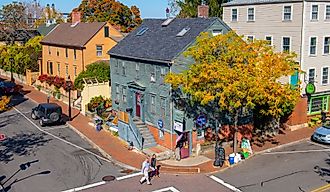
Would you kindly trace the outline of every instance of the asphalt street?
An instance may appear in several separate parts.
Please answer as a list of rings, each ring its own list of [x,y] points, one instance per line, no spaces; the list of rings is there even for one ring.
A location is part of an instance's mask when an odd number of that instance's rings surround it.
[[[24,115],[30,119],[31,108],[37,105],[37,104],[29,100],[22,101],[22,98],[16,98],[16,102],[22,102],[15,107],[19,112],[14,109],[0,114],[0,133],[5,134],[7,138],[3,141],[0,141],[0,180],[7,191],[14,192],[57,192],[83,186],[101,181],[104,176],[109,176],[119,177],[127,174],[127,170],[115,165],[110,161],[104,159],[101,154],[66,125],[60,125],[40,128],[36,120],[34,125],[22,115]]]
[[[330,153],[329,146],[322,145],[308,141],[304,141],[297,144],[286,147],[253,157],[239,165],[220,173],[214,174],[218,177],[229,183],[244,192],[280,192],[278,191],[292,192],[311,191],[325,185],[327,185],[330,179],[330,167],[328,163],[330,162]],[[317,165],[321,169],[316,168]]]

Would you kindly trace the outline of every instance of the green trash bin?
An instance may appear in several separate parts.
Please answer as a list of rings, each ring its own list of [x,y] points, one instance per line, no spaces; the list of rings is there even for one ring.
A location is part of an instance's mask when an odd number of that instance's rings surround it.
[[[245,160],[246,159],[249,157],[249,152],[244,152],[242,153]]]

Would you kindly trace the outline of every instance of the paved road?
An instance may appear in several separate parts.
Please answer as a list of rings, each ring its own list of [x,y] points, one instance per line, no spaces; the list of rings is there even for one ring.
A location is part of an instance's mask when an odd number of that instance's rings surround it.
[[[15,106],[22,114],[13,109],[0,114],[0,133],[6,134],[7,139],[0,142],[0,179],[9,192],[46,192],[57,192],[101,181],[104,176],[111,175],[116,177],[125,175],[126,170],[116,166],[112,163],[103,159],[101,154],[69,128],[65,125],[54,126],[50,127],[36,127],[37,121],[35,125],[21,115],[23,114],[30,118],[30,112],[32,107],[37,106],[34,102],[27,100]],[[26,170],[20,170],[20,165],[29,162],[31,167],[26,167]],[[16,102],[22,102],[20,97]],[[38,130],[43,129],[45,132]]]
[[[320,145],[309,141],[305,141],[300,143],[271,152],[267,154],[259,155],[250,159],[242,164],[223,172],[216,174],[216,176],[231,184],[242,191],[247,192],[276,192],[283,191],[288,192],[311,191],[320,187],[328,184],[327,180],[330,180],[330,168],[329,164],[330,160],[329,154],[330,154],[329,146]],[[315,166],[323,168],[324,175],[322,176],[314,170]]]

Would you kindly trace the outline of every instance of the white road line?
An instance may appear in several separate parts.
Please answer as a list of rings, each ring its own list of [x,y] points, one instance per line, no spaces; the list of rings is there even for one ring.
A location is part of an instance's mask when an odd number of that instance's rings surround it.
[[[138,173],[129,174],[131,175],[126,175],[121,177],[117,177],[116,180],[119,181],[125,179],[126,179],[137,176],[142,175],[142,173],[140,172],[136,172]]]
[[[46,131],[49,130],[53,130],[60,129],[69,128],[67,127],[63,127],[65,126],[61,127],[57,127],[47,128],[43,129]]]
[[[181,192],[175,188],[171,186],[172,187],[169,187],[157,190],[151,191],[154,192],[164,192],[168,191],[177,192]]]
[[[106,184],[106,182],[104,181],[96,183],[95,183],[80,187],[76,188],[63,191],[61,192],[74,192],[83,190],[91,188],[102,185]]]
[[[330,147],[325,146],[325,145],[313,142],[308,140],[307,142],[314,145],[319,146],[326,149],[330,149]]]
[[[82,150],[103,160],[107,162],[111,163],[113,162],[108,159],[87,150],[86,149],[72,143],[61,138],[46,131],[40,128],[31,120],[25,115],[19,111],[16,107],[12,107],[28,121],[40,131],[53,137],[59,140],[72,146]]]
[[[325,152],[330,151],[330,149],[321,149],[317,150],[309,150],[293,151],[288,151],[272,152],[267,152],[263,154],[265,155],[269,155],[284,154],[288,154],[303,153],[318,152]]]
[[[212,175],[208,177],[210,177],[210,178],[224,186],[235,192],[242,192],[242,191],[231,185],[227,183],[215,176]]]

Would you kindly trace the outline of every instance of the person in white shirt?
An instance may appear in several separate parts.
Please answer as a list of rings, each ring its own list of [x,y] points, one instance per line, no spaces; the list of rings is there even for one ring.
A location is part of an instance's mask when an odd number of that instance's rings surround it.
[[[146,180],[148,185],[151,185],[149,178],[149,173],[148,175],[150,167],[149,158],[147,157],[145,161],[142,163],[142,167],[141,172],[143,173],[143,177],[140,180],[140,184],[141,184]]]

